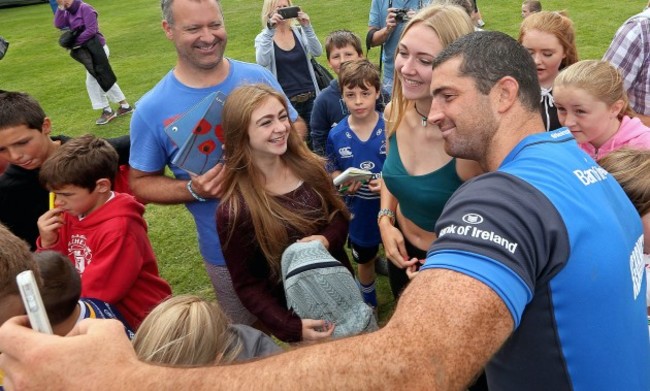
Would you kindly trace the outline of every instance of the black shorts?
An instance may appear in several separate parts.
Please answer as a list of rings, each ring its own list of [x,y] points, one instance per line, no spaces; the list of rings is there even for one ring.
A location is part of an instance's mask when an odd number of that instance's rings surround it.
[[[375,259],[377,255],[379,248],[379,244],[370,247],[366,247],[360,246],[354,243],[348,238],[348,246],[351,250],[351,253],[354,261],[358,264],[365,264]]]

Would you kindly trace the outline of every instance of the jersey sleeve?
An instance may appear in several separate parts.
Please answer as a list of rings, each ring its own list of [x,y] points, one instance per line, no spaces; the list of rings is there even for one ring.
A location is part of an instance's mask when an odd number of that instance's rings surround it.
[[[483,175],[463,185],[448,202],[436,225],[437,239],[429,251],[423,269],[438,268],[449,269],[465,274],[486,284],[498,294],[507,306],[517,328],[527,304],[531,301],[537,287],[548,282],[566,263],[570,251],[567,230],[560,215],[546,196],[528,183],[510,174],[496,172]]]

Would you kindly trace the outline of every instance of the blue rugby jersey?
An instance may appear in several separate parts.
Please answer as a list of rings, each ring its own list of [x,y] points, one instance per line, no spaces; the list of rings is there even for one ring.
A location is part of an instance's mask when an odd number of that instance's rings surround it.
[[[480,176],[462,186],[449,201],[436,226],[439,237],[430,250],[424,268],[448,268],[476,278],[492,288],[507,305],[515,324],[514,332],[486,367],[489,387],[496,390],[650,390],[650,342],[646,320],[646,307],[642,228],[638,214],[616,181],[579,148],[567,129],[528,136],[510,152],[497,171]]]
[[[365,141],[360,140],[349,125],[348,116],[343,119],[329,132],[326,148],[326,154],[328,161],[328,168],[330,172],[338,170],[343,171],[349,167],[353,167],[369,171],[373,173],[381,173],[386,156],[386,141],[384,121],[380,113],[378,121],[369,138]],[[360,246],[369,247],[382,243],[376,218],[380,208],[380,194],[371,192],[367,184],[363,184],[355,193],[346,196],[346,203],[352,214],[349,229],[349,235],[352,242]]]

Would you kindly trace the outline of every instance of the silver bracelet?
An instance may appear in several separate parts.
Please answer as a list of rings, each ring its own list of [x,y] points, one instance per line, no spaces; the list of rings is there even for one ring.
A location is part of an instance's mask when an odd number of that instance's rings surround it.
[[[189,192],[197,201],[202,202],[206,202],[207,200],[198,195],[193,189],[192,186],[192,180],[189,180],[187,183],[186,187]]]

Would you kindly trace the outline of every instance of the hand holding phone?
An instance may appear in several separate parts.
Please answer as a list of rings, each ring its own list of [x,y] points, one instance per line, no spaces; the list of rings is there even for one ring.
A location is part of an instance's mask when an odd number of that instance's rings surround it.
[[[21,296],[25,308],[32,328],[34,330],[42,333],[53,334],[51,326],[35,279],[34,274],[30,269],[17,274],[16,280]]]

